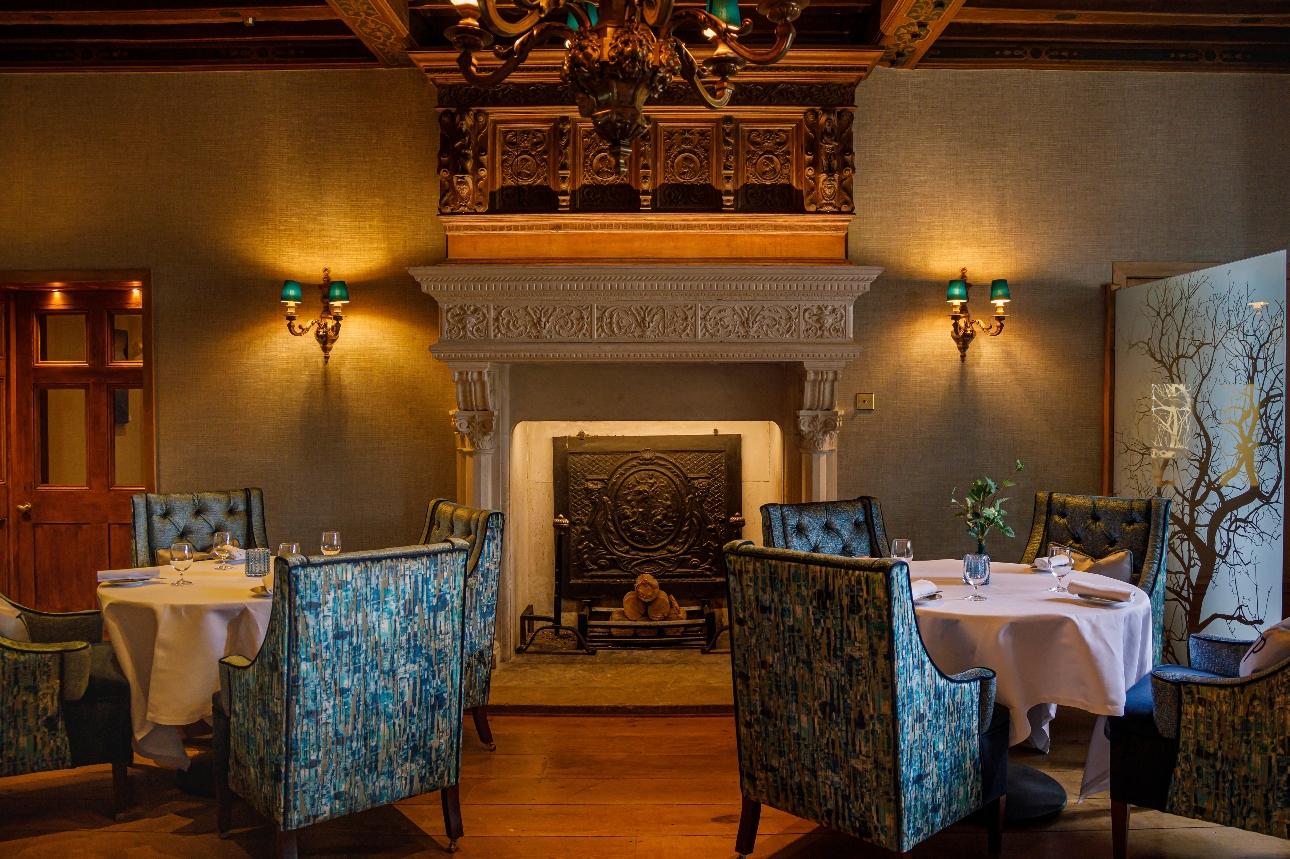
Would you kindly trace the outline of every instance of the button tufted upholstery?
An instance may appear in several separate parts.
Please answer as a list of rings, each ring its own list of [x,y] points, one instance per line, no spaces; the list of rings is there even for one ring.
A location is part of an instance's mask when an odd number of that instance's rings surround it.
[[[761,507],[765,546],[799,551],[850,557],[888,557],[890,552],[878,499],[868,496],[862,496],[851,500],[794,504],[768,504]]]
[[[1022,559],[1022,563],[1032,563],[1039,554],[1046,554],[1049,543],[1067,545],[1097,560],[1124,549],[1131,550],[1134,563],[1132,583],[1150,595],[1153,608],[1154,665],[1161,662],[1170,500],[1162,498],[1139,499],[1037,492],[1030,539]]]
[[[158,549],[167,549],[178,540],[186,540],[199,552],[210,551],[213,535],[217,531],[229,531],[243,548],[267,548],[262,492],[258,487],[232,490],[197,493],[156,494],[137,494],[132,497],[133,563],[135,567],[154,566]]]

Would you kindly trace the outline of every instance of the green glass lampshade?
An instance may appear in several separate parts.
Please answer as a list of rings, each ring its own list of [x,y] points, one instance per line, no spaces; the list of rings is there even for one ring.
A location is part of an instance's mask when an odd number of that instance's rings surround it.
[[[350,301],[345,281],[331,281],[329,285],[328,303],[346,303]]]
[[[1010,295],[1008,283],[1006,279],[996,279],[992,281],[990,300],[992,302],[1006,302],[1010,301]]]
[[[598,23],[598,14],[596,6],[591,2],[583,1],[582,5],[590,21],[593,26]],[[571,12],[567,17],[567,26],[574,30],[579,29],[579,21]]]
[[[706,11],[732,28],[738,29],[742,24],[738,0],[707,0]]]
[[[947,302],[966,302],[968,298],[967,284],[965,280],[961,279],[955,279],[948,282],[947,297]]]
[[[281,302],[294,302],[298,303],[302,301],[302,291],[300,282],[288,280],[284,282],[281,297]]]

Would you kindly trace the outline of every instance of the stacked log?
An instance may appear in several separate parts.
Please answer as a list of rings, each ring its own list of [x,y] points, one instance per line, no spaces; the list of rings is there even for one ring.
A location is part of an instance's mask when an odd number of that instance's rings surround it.
[[[623,597],[623,609],[615,609],[610,616],[613,621],[624,620],[637,621],[647,619],[656,621],[685,619],[685,613],[673,596],[662,591],[656,578],[648,573],[636,578],[633,589]],[[636,629],[626,628],[612,628],[612,634],[617,637],[658,637],[660,629],[645,627]],[[682,634],[684,627],[666,628],[665,634],[673,636]]]

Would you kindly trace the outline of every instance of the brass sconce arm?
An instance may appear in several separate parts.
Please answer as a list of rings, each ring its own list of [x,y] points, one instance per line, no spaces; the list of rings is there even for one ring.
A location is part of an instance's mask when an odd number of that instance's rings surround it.
[[[968,306],[971,284],[967,282],[967,269],[963,268],[959,278],[950,282],[947,299],[951,305],[950,316],[952,322],[951,337],[958,349],[961,362],[965,362],[968,349],[978,333],[993,337],[998,336],[1003,332],[1007,315],[1003,308],[1011,298],[1006,280],[997,280],[992,284],[991,299],[994,305],[993,323],[972,317]]]
[[[285,314],[287,329],[292,336],[304,336],[312,332],[324,355],[325,364],[329,362],[330,352],[340,335],[344,315],[343,306],[349,299],[346,285],[343,281],[331,282],[330,269],[324,269],[323,281],[319,286],[322,306],[318,317],[303,323],[297,321],[296,307],[299,297],[300,285],[293,281],[284,286],[283,302],[286,306]],[[288,290],[294,285],[294,295]]]

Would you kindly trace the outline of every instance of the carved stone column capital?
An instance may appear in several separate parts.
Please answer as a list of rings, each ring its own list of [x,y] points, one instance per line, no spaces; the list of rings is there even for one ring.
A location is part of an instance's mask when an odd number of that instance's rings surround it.
[[[458,435],[459,448],[464,451],[492,451],[494,447],[494,425],[495,413],[491,411],[478,411],[456,410],[450,413],[454,429]]]
[[[805,452],[832,451],[837,449],[837,435],[842,419],[842,412],[838,410],[800,410],[798,414],[798,423],[801,436],[801,450]]]

